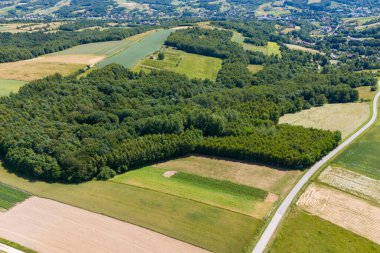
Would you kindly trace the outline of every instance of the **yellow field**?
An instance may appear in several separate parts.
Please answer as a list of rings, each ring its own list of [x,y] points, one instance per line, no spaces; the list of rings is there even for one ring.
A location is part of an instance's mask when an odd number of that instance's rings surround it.
[[[249,71],[249,72],[254,73],[256,73],[263,69],[263,66],[261,65],[249,64],[247,67]]]
[[[303,51],[308,52],[314,54],[323,54],[323,55],[325,54],[319,51],[314,49],[308,48],[302,46],[290,44],[285,44],[289,49]]]
[[[18,23],[0,24],[0,32],[8,32],[12,33],[27,32],[37,31],[40,29],[45,29],[49,31],[55,31],[60,25],[64,23],[65,22],[50,22],[48,23]]]
[[[375,92],[371,92],[371,87],[366,86],[362,86],[362,87],[355,88],[359,91],[359,95],[360,99],[364,99],[364,100],[368,101],[372,100],[374,95],[375,95]]]
[[[286,114],[280,118],[280,123],[283,124],[285,123],[293,125],[300,125],[306,127],[310,127],[323,129],[328,130],[338,130],[342,133],[342,137],[344,138],[351,134],[356,129],[360,126],[368,119],[370,112],[370,106],[366,103],[346,103],[344,104],[327,104],[321,107],[314,107],[308,110],[304,110],[293,114]]]

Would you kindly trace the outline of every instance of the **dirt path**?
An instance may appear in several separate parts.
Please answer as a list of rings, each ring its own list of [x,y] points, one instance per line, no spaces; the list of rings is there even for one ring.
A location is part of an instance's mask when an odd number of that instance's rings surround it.
[[[180,252],[193,253],[203,253],[207,251],[194,246],[146,229],[124,222],[54,201],[36,197],[32,197],[13,208],[7,212],[0,214],[0,236],[42,253],[84,252],[99,253],[109,252],[116,253],[134,252],[135,253],[141,252],[174,253]]]

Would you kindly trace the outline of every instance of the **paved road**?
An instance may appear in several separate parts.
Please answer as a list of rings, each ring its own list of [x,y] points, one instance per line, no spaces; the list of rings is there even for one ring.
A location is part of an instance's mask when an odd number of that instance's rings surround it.
[[[24,252],[13,248],[4,244],[0,243],[0,252],[13,253],[24,253]]]
[[[299,181],[289,193],[279,207],[255,247],[252,253],[262,253],[265,249],[267,245],[277,228],[286,211],[298,193],[301,189],[309,180],[316,171],[320,168],[330,159],[347,146],[355,139],[359,136],[365,131],[374,123],[376,119],[378,114],[377,109],[378,100],[380,95],[380,80],[378,84],[379,86],[378,92],[374,98],[373,107],[373,114],[369,122],[340,145],[323,158],[310,168]]]

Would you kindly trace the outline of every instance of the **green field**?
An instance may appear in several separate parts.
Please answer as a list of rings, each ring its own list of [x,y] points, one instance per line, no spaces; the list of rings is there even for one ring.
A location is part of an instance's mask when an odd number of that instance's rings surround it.
[[[252,243],[252,239],[261,227],[261,221],[252,217],[190,200],[142,188],[109,181],[93,181],[75,185],[71,185],[55,183],[48,183],[37,181],[30,181],[9,173],[4,169],[0,167],[0,181],[25,190],[35,195],[55,200],[132,223],[190,243],[215,252],[241,252],[243,248]]]
[[[30,196],[30,195],[26,193],[10,187],[0,183],[0,209],[9,209],[19,202],[21,202]]]
[[[272,245],[270,245],[266,253],[282,253],[286,252],[299,253],[304,253],[308,252],[313,253],[355,253],[362,252],[371,253],[380,252],[380,246],[343,228],[324,220],[316,216],[310,215],[296,207],[294,207],[290,212],[283,224],[280,226],[276,236]]]
[[[141,169],[125,173],[115,177],[112,181],[145,188],[169,194],[215,206],[238,212],[249,215],[255,210],[255,207],[258,202],[262,202],[267,195],[267,192],[247,186],[237,184],[226,181],[217,180],[186,173],[179,172],[171,177],[169,178],[163,176],[164,173],[170,169],[162,169],[151,167],[146,167]]]
[[[267,46],[257,46],[247,43],[243,43],[243,48],[246,50],[262,52],[264,54],[268,56],[272,55],[276,55],[281,56],[280,46],[277,43],[273,42],[268,42]]]
[[[244,37],[241,33],[234,31],[233,34],[232,38],[230,39],[234,42],[236,42],[240,44],[244,42]]]
[[[253,74],[258,72],[264,68],[264,66],[263,65],[249,64],[247,67],[249,71],[249,72],[253,73]]]
[[[73,47],[53,54],[56,55],[66,55],[85,54],[104,55],[109,56],[126,48],[132,44],[134,42],[127,39],[124,40],[118,41],[101,42],[85,44]]]
[[[15,93],[18,92],[19,88],[25,84],[26,82],[23,81],[11,80],[0,79],[0,96],[6,96],[10,94],[11,92]]]
[[[134,67],[134,70],[139,71],[140,69],[147,70],[155,69],[171,71],[186,75],[190,78],[197,78],[214,80],[215,81],[222,64],[222,60],[217,58],[204,56],[195,54],[187,53],[183,51],[166,48],[163,51],[165,55],[165,60],[157,60],[157,55],[154,56],[155,59],[148,59],[150,58],[144,60]]]
[[[137,62],[156,51],[159,50],[164,43],[166,39],[170,34],[173,30],[159,30],[158,32],[152,33],[145,37],[138,43],[132,45],[118,53],[112,56],[97,64],[98,67],[103,67],[107,65],[112,63],[116,63],[128,68],[134,66]]]

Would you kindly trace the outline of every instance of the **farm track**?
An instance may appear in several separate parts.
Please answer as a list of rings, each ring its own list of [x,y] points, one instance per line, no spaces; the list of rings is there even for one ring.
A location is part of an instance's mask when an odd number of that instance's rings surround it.
[[[273,236],[277,229],[280,223],[293,201],[301,190],[309,181],[314,174],[324,165],[332,158],[345,148],[374,124],[377,118],[378,111],[377,106],[380,94],[380,80],[378,86],[378,91],[374,99],[373,105],[373,113],[371,119],[361,128],[346,140],[327,155],[310,168],[293,188],[286,197],[277,210],[266,228],[260,238],[252,252],[253,253],[262,253],[266,248],[270,240]]]

